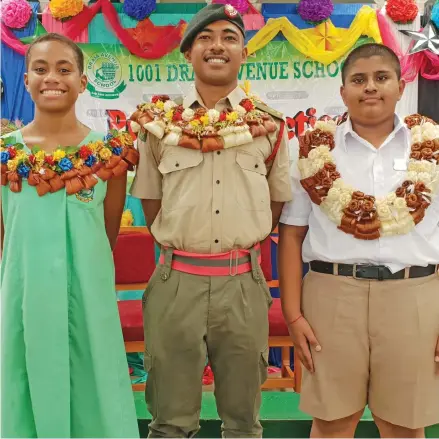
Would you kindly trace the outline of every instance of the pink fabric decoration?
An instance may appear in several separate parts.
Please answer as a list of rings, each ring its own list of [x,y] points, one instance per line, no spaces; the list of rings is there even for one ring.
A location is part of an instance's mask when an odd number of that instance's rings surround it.
[[[241,15],[248,11],[248,7],[249,9],[249,4],[247,0],[213,0],[212,3],[215,4],[229,4],[235,8]]]
[[[402,77],[406,82],[413,82],[419,74],[426,79],[431,80],[439,80],[439,56],[438,56],[427,50],[410,55],[408,52],[410,47],[406,53],[403,53],[393,32],[390,25],[383,14],[379,11],[377,11],[377,18],[383,44],[392,49],[396,54],[400,60]]]
[[[16,29],[20,29],[25,27],[29,21],[32,14],[32,8],[26,0],[2,0],[1,5],[1,15],[3,23],[8,27]]]
[[[256,30],[260,30],[265,24],[265,21],[263,16],[253,5],[249,3],[248,5],[249,9],[245,15],[243,15],[243,19],[246,31]]]
[[[47,5],[43,12],[42,17],[42,23],[47,32],[53,32],[65,35],[67,23],[60,20],[55,19],[52,15],[48,6]],[[75,37],[74,41],[77,43],[88,43],[88,26],[86,26],[79,35]]]
[[[125,48],[131,53],[143,59],[160,59],[179,46],[185,23],[182,19],[171,31],[166,33],[166,38],[163,38],[156,42],[146,51],[143,50],[138,42],[131,36],[129,31],[122,27],[116,10],[109,0],[99,0],[90,7],[86,7],[77,15],[65,23],[64,32],[65,36],[75,41],[88,26],[91,21],[101,9],[107,23]],[[9,47],[21,54],[25,54],[27,48],[7,27],[1,26],[1,37],[3,42]]]

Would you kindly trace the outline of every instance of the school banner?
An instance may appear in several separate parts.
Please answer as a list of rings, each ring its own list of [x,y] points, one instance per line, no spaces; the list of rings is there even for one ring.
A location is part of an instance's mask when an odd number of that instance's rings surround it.
[[[133,56],[121,45],[85,44],[81,46],[85,56],[85,67],[88,80],[87,90],[79,99],[77,109],[79,119],[95,130],[105,131],[109,128],[125,129],[127,117],[135,110],[137,104],[149,100],[154,94],[168,94],[173,98],[186,94],[194,85],[194,73],[191,65],[187,64],[182,54],[177,50],[158,60],[146,60]],[[290,139],[294,139],[303,132],[314,118],[330,117],[335,118],[343,114],[345,110],[340,94],[342,59],[326,65],[305,57],[300,53],[288,41],[273,41],[250,57],[241,68],[239,75],[239,84],[250,81],[252,92],[258,94],[265,103],[283,113],[287,122]],[[417,103],[407,99],[403,99],[398,109],[402,116],[416,112]],[[356,43],[361,44],[370,40],[363,38]]]

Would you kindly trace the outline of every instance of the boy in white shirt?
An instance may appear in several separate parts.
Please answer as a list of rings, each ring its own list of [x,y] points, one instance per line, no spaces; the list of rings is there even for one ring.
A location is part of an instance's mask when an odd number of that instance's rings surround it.
[[[403,93],[405,87],[398,58],[388,47],[370,43],[353,50],[343,65],[341,94],[350,116],[341,126],[320,122],[300,140],[300,158],[293,171],[293,200],[285,205],[280,222],[279,271],[283,311],[296,349],[305,368],[301,396],[301,409],[314,417],[311,437],[352,437],[366,405],[370,407],[382,437],[424,437],[424,427],[439,422],[439,199],[437,195],[439,175],[439,128],[430,120],[414,114],[402,121],[395,115],[395,108]],[[310,263],[310,271],[302,282],[302,260]]]

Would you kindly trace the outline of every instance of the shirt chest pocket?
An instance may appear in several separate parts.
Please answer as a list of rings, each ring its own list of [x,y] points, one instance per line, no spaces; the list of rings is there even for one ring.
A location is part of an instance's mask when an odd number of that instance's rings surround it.
[[[200,166],[203,161],[203,156],[200,151],[185,150],[180,153],[174,153],[163,157],[158,168],[163,177],[162,191],[163,189],[162,205],[163,209],[170,211],[195,206],[198,201],[201,194],[201,168]]]
[[[270,209],[270,197],[269,188],[267,180],[267,168],[262,158],[251,154],[241,152],[237,152],[236,159],[237,169],[235,185],[237,203],[245,210],[256,211],[265,211]]]

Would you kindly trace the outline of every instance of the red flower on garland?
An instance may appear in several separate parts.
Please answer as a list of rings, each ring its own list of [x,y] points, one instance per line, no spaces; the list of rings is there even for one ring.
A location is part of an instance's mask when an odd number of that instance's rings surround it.
[[[45,157],[45,162],[51,166],[54,166],[55,164],[55,163],[54,159],[52,155],[50,155]]]
[[[176,122],[182,121],[182,112],[178,110],[174,112],[172,119],[175,123]]]
[[[122,145],[121,144],[121,143],[119,139],[117,138],[112,138],[109,142],[109,143],[112,148],[116,148]]]
[[[79,156],[84,160],[85,160],[92,154],[92,150],[89,147],[85,146],[81,146],[79,150]]]
[[[245,99],[241,101],[240,105],[248,112],[253,111],[255,107],[251,100],[249,99]]]
[[[226,121],[227,116],[226,112],[221,112],[220,114],[219,121],[222,122]]]
[[[386,7],[387,14],[395,23],[399,23],[404,24],[413,22],[417,16],[418,12],[418,8],[414,0],[388,0]]]
[[[17,153],[15,148],[14,147],[10,147],[9,149],[8,147],[9,156],[10,154],[10,159],[11,159],[15,158]]]
[[[157,103],[159,101],[165,102],[171,99],[169,97],[168,95],[156,95],[151,98],[152,103]]]
[[[29,155],[29,162],[33,165],[34,165],[36,160],[34,154],[30,154],[32,155]]]

